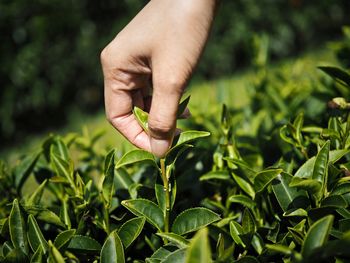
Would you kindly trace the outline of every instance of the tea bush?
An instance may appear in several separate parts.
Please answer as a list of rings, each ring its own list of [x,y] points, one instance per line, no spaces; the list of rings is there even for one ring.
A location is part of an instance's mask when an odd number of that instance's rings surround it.
[[[350,258],[350,209],[350,161],[350,104],[347,100],[350,96],[350,74],[341,68],[329,66],[318,67],[324,74],[321,78],[313,76],[299,88],[292,75],[270,74],[262,63],[257,63],[255,81],[251,84],[249,104],[241,110],[223,106],[221,116],[193,115],[194,122],[187,123],[188,129],[176,137],[172,147],[163,159],[158,160],[150,153],[136,149],[124,154],[116,149],[104,149],[97,144],[103,133],[96,133],[89,137],[71,133],[65,136],[51,135],[40,146],[37,152],[29,153],[12,168],[0,162],[0,188],[2,195],[0,206],[0,262],[219,262],[313,262],[348,262]],[[148,114],[135,107],[134,113],[146,131]],[[179,115],[189,102],[188,98],[181,103]]]

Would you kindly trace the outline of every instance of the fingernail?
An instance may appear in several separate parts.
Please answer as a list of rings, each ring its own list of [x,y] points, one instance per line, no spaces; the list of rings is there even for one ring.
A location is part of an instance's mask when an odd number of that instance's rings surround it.
[[[170,146],[170,141],[168,140],[161,140],[151,137],[150,141],[152,153],[158,157],[160,158],[164,157],[165,154],[168,150]]]

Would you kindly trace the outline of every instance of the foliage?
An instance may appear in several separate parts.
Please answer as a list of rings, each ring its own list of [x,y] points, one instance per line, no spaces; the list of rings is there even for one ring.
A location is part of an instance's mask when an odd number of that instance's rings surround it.
[[[252,84],[249,105],[241,110],[223,106],[221,116],[194,116],[195,123],[187,124],[194,129],[185,131],[176,137],[165,157],[159,160],[149,153],[138,149],[122,154],[116,149],[107,150],[97,147],[102,134],[98,132],[89,138],[72,134],[63,137],[52,135],[45,139],[37,152],[29,153],[13,168],[7,168],[4,163],[0,163],[0,186],[4,194],[0,206],[0,262],[187,262],[312,262],[316,256],[319,262],[349,262],[350,228],[350,185],[349,181],[350,141],[350,105],[347,99],[350,95],[350,75],[347,70],[332,66],[320,66],[321,79],[312,76],[305,86],[297,88],[290,75],[270,74],[264,67],[266,62],[263,58],[256,65],[256,79]],[[148,114],[135,107],[134,112],[143,128],[147,131]],[[179,108],[183,111],[190,99],[186,98]],[[35,180],[38,187],[30,187],[30,180]],[[196,140],[196,146],[191,145]]]
[[[1,59],[0,72],[0,94],[0,141],[10,144],[20,140],[30,132],[37,132],[49,127],[61,125],[70,117],[77,108],[85,112],[92,112],[101,107],[103,98],[99,56],[100,51],[148,1],[141,0],[115,1],[111,0],[97,1],[70,1],[69,3],[55,0],[30,2],[21,0],[10,1],[6,0],[0,2]],[[199,65],[198,76],[209,78],[230,74],[236,69],[248,64],[255,55],[256,34],[265,36],[270,45],[270,58],[279,58],[294,54],[316,44],[322,43],[325,39],[339,35],[339,26],[350,23],[346,10],[350,9],[348,0],[321,0],[317,1],[293,0],[288,1],[254,0],[240,0],[238,1],[221,1],[212,34],[202,61]]]

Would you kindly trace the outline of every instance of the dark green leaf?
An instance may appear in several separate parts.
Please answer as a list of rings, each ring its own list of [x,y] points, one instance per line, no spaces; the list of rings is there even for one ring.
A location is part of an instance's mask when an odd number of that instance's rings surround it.
[[[172,252],[162,260],[159,262],[164,263],[185,263],[185,261],[186,249],[179,249],[173,252]]]
[[[123,245],[116,231],[113,231],[107,238],[101,250],[100,257],[100,262],[103,263],[111,263],[109,262],[118,263],[123,263],[125,262]]]
[[[44,254],[43,249],[40,245],[37,250],[35,252],[31,258],[31,259],[30,263],[40,263],[44,262],[43,258]]]
[[[242,224],[243,234],[250,234],[255,232],[256,230],[256,226],[254,218],[249,209],[245,208],[243,213]]]
[[[256,192],[260,192],[264,190],[278,175],[280,175],[283,170],[281,169],[268,169],[270,170],[265,170],[257,174],[254,179],[254,188]]]
[[[181,116],[184,112],[190,100],[191,95],[190,97],[190,95],[184,99],[179,105],[177,113],[177,118],[180,118]]]
[[[90,237],[86,236],[78,235],[74,235],[70,240],[67,248],[72,251],[76,253],[96,253],[100,251],[101,249],[101,245],[94,239]]]
[[[329,196],[322,200],[321,205],[322,206],[326,207],[341,208],[346,208],[348,205],[345,199],[340,195],[331,195],[333,196]]]
[[[20,190],[22,187],[24,183],[32,172],[41,154],[41,152],[26,156],[14,170],[15,184],[17,189]]]
[[[106,207],[109,208],[114,192],[114,161],[115,151],[111,150],[107,155],[105,159],[105,163],[104,178],[102,188],[102,194],[104,199],[106,203]]]
[[[137,217],[139,218],[135,218],[131,219],[124,223],[118,231],[118,234],[125,248],[125,249],[129,247],[139,235],[141,232],[143,228],[145,222],[145,218],[143,217]]]
[[[60,249],[66,245],[68,245],[68,244],[71,239],[75,234],[76,230],[75,229],[71,229],[62,232],[58,234],[54,241],[54,244],[57,249]]]
[[[323,185],[327,183],[325,181],[327,177],[328,167],[329,154],[330,148],[330,141],[327,141],[320,150],[317,155],[315,161],[312,178],[313,179],[318,181]]]
[[[289,185],[290,187],[294,187],[298,189],[305,190],[311,193],[318,193],[321,189],[322,186],[320,182],[316,180],[312,179],[305,179],[298,177],[294,176],[292,179],[291,183]]]
[[[27,230],[26,226],[25,221],[21,212],[19,204],[17,199],[14,199],[12,209],[9,218],[9,225],[11,240],[13,245],[15,249],[20,249],[26,256],[29,253],[27,237]]]
[[[350,75],[345,71],[339,68],[330,66],[319,66],[321,67],[317,67],[343,85],[350,87]]]
[[[302,246],[302,254],[306,257],[311,254],[313,250],[324,245],[328,238],[328,236],[332,226],[334,217],[330,215],[319,220],[312,225],[308,231],[305,238],[304,242]]]
[[[30,215],[29,214],[28,221],[28,240],[33,252],[37,251],[38,247],[41,246],[43,250],[43,251],[45,254],[47,250],[48,252],[48,244],[41,231],[40,228],[35,219],[34,216]]]
[[[126,200],[122,201],[122,205],[128,209],[131,212],[137,216],[144,216],[148,222],[155,226],[158,230],[162,231],[164,226],[164,222],[163,213],[161,209],[154,203],[153,202],[146,199],[134,199],[132,200]]]
[[[292,208],[300,207],[302,202],[306,199],[306,192],[289,186],[293,177],[289,174],[285,173],[282,172],[272,183],[272,188],[278,202],[284,212]]]
[[[216,221],[220,219],[220,216],[212,211],[206,208],[198,207],[199,208],[194,208],[188,209],[179,214],[174,221],[173,225],[172,226],[172,230],[175,234],[182,235],[195,231]]]
[[[114,181],[114,186],[116,190],[123,189],[127,189],[129,190],[132,185],[135,184],[135,183],[126,170],[123,167],[116,170],[115,169],[114,176],[115,174]]]

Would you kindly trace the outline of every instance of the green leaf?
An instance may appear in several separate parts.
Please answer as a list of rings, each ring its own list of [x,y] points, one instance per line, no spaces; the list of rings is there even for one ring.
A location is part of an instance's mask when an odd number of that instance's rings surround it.
[[[179,247],[180,248],[186,248],[188,245],[189,243],[190,242],[181,236],[174,233],[158,233],[156,234],[163,238],[164,238],[169,241],[173,243]]]
[[[74,235],[70,240],[67,248],[72,251],[76,253],[96,253],[100,251],[101,249],[101,245],[94,239],[90,237],[86,236],[78,235]]]
[[[6,256],[3,262],[10,263],[18,263],[27,262],[29,261],[27,255],[20,249],[16,248],[12,250],[6,255]]]
[[[296,177],[307,178],[312,178],[313,174],[313,171],[315,164],[316,157],[314,156],[308,160],[301,166],[299,168],[295,174],[294,176]],[[344,156],[349,153],[350,150],[333,150],[329,152],[329,162],[333,164],[334,163],[336,162]]]
[[[146,199],[135,199],[131,200],[125,200],[120,203],[125,207],[131,212],[137,216],[144,216],[148,222],[155,226],[158,230],[162,231],[164,226],[164,222],[163,213],[161,209],[154,203],[153,202]]]
[[[319,181],[322,185],[326,184],[327,183],[326,181],[328,169],[328,165],[330,146],[330,141],[327,141],[320,150],[317,155],[315,160],[315,164],[313,170],[312,179]]]
[[[245,248],[246,246],[239,235],[243,234],[243,229],[241,225],[240,225],[235,221],[231,221],[230,224],[230,232],[231,236],[235,243]]]
[[[195,231],[212,223],[220,219],[220,216],[207,208],[197,207],[198,208],[194,208],[188,209],[180,213],[176,218],[172,226],[172,230],[175,234],[182,235]]]
[[[135,106],[133,110],[133,114],[134,114],[136,119],[146,133],[148,133],[148,113],[144,111],[138,107]]]
[[[124,166],[138,162],[142,162],[146,161],[157,167],[154,157],[152,154],[146,151],[138,149],[134,150],[133,150],[127,153],[122,157],[118,161],[115,167],[115,169],[119,169],[120,167]]]
[[[331,195],[322,200],[321,205],[323,207],[343,208],[347,208],[348,206],[347,202],[346,201],[343,196],[339,195]]]
[[[19,191],[22,187],[24,183],[32,172],[41,154],[41,152],[26,156],[14,170],[14,175],[15,185],[18,190]]]
[[[117,263],[123,263],[125,262],[123,245],[116,231],[113,231],[107,238],[101,250],[100,257],[100,262],[103,263],[108,263],[112,262]]]
[[[164,186],[162,184],[156,183],[155,186],[155,192],[158,205],[161,209],[162,210],[164,215],[165,215],[166,211],[166,199],[165,195]]]
[[[248,197],[244,195],[234,195],[229,197],[228,201],[232,203],[238,203],[242,205],[244,206],[242,207],[248,207],[250,209],[254,209],[254,208],[256,205],[254,201]]]
[[[244,209],[242,220],[242,224],[243,234],[250,234],[255,232],[256,230],[256,226],[254,218],[248,208]]]
[[[135,183],[126,170],[122,167],[120,168],[115,170],[114,175],[115,175],[114,182],[114,186],[115,190],[124,189],[130,190],[130,187]]]
[[[114,164],[115,150],[111,150],[107,155],[105,159],[104,180],[103,178],[102,193],[103,197],[106,204],[106,208],[109,208],[111,203],[112,198],[114,193]]]
[[[210,136],[210,134],[209,132],[201,131],[195,131],[191,130],[189,131],[185,131],[181,133],[178,137],[174,139],[174,142],[172,148],[168,151],[166,155],[170,155],[173,151],[181,146],[185,145],[194,140],[205,137]]]
[[[241,189],[242,190],[252,198],[254,199],[255,197],[255,191],[253,187],[249,182],[238,176],[233,173],[232,172],[232,176],[233,178]]]
[[[208,236],[208,231],[206,228],[202,228],[204,229],[199,230],[192,239],[187,251],[186,256],[186,263],[195,263],[199,262],[204,263],[210,263],[212,262],[211,255],[211,251]]]
[[[288,256],[292,254],[293,250],[290,248],[286,246],[279,244],[266,244],[266,248],[269,250],[283,254]]]
[[[35,205],[40,205],[40,202],[44,191],[47,183],[47,179],[45,179],[37,188],[34,193],[30,196],[26,202],[26,205],[30,206]]]
[[[44,253],[46,253],[47,250],[48,252],[48,244],[43,235],[38,224],[33,215],[29,215],[28,220],[28,239],[31,249],[32,247],[33,252],[37,251],[38,247],[42,247]]]
[[[284,217],[292,217],[296,216],[301,217],[307,217],[308,214],[307,211],[301,208],[296,208],[298,209],[293,208],[295,209],[288,210],[285,212],[283,214]]]
[[[54,154],[49,155],[51,156],[52,165],[56,173],[59,177],[63,177],[70,185],[70,186],[74,188],[75,186],[73,179],[73,166],[71,162],[68,162],[60,157]]]
[[[161,259],[160,263],[183,263],[185,262],[186,250],[187,249],[179,249],[173,252],[172,252],[168,255],[162,260]]]
[[[236,263],[260,263],[260,261],[258,261],[255,257],[251,256],[245,256],[243,257],[242,257],[238,260],[234,262]]]
[[[199,178],[200,181],[215,180],[230,181],[231,179],[231,177],[228,171],[211,171],[203,175]]]
[[[31,259],[30,263],[40,263],[44,262],[43,260],[43,256],[44,254],[42,246],[39,246],[37,250],[35,252],[31,258]]]
[[[62,232],[58,234],[54,241],[54,244],[57,249],[60,249],[68,244],[71,239],[75,234],[76,230],[75,229],[71,229]]]
[[[307,233],[302,246],[302,253],[304,257],[306,257],[311,254],[313,250],[324,245],[328,238],[329,233],[331,229],[333,222],[334,216],[330,215],[328,215],[314,223],[310,228]]]
[[[278,175],[280,175],[283,170],[281,169],[269,169],[258,173],[255,177],[254,180],[254,188],[256,192],[260,192],[264,190]]]
[[[49,247],[49,252],[48,263],[63,263],[65,262],[64,258],[57,248],[52,244],[51,240],[48,241]]]
[[[13,202],[13,204],[9,218],[9,225],[11,240],[13,245],[15,249],[19,249],[26,255],[28,255],[29,251],[28,247],[27,234],[26,236],[27,230],[26,225],[22,214],[20,208],[17,198]]]
[[[311,193],[317,193],[321,190],[322,186],[320,182],[316,180],[312,179],[305,179],[298,177],[294,176],[292,179],[291,183],[288,185],[291,187],[296,187],[294,188],[305,190]]]
[[[275,180],[272,183],[272,188],[278,202],[284,212],[292,208],[296,208],[301,206],[304,207],[303,203],[305,199],[307,199],[305,191],[294,188],[289,186],[292,180],[293,176],[287,173],[282,172],[281,174],[277,176]]]
[[[320,69],[328,75],[333,78],[338,82],[345,86],[346,86],[350,87],[350,75],[345,71],[339,68],[330,66],[319,66],[321,67],[317,67]]]
[[[69,160],[69,154],[68,149],[64,142],[63,143],[62,139],[56,136],[55,136],[53,140],[53,142],[51,146],[51,153],[56,154],[54,155],[58,156],[64,160],[68,162]]]
[[[135,218],[131,219],[124,223],[118,231],[118,234],[125,248],[125,249],[129,247],[140,234],[144,226],[145,221],[145,217],[137,217],[139,218]]]
[[[184,112],[190,100],[191,95],[190,97],[190,95],[188,96],[179,104],[177,114],[177,118],[180,118],[181,116]]]

